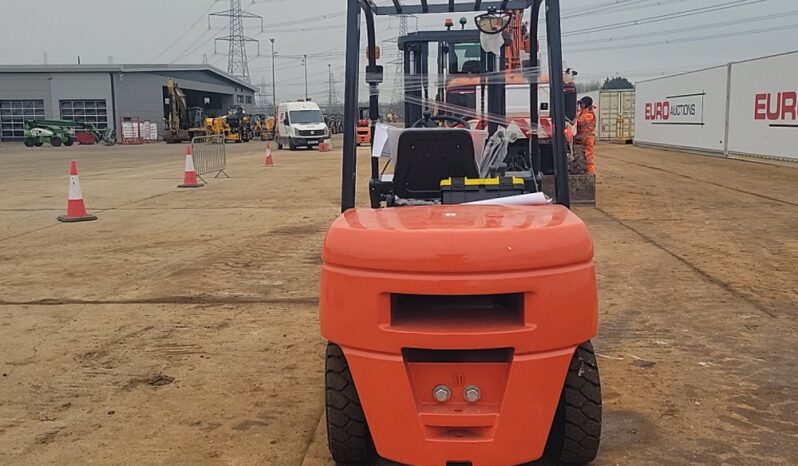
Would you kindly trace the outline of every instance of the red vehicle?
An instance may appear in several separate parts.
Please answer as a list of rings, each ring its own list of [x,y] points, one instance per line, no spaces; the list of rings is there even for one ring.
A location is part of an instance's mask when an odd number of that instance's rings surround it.
[[[357,124],[356,135],[356,146],[371,144],[371,135],[372,133],[369,120],[366,116],[366,112],[370,109],[367,107],[361,107],[359,110],[359,116]]]
[[[376,49],[375,16],[385,14],[426,14],[466,8],[488,12],[477,17],[478,26],[507,25],[511,16],[499,8],[533,9],[530,24],[537,25],[540,0],[464,2],[377,5],[369,0],[348,0],[342,214],[330,228],[324,242],[320,292],[320,330],[327,342],[325,374],[327,432],[331,456],[338,464],[372,464],[380,457],[405,464],[439,466],[486,466],[519,464],[548,456],[556,462],[588,463],[597,455],[601,426],[601,395],[598,370],[591,342],[597,331],[597,296],[592,243],[587,226],[570,210],[565,135],[558,131],[551,136],[556,167],[556,205],[507,205],[502,189],[538,193],[534,178],[482,178],[468,121],[453,115],[423,116],[399,134],[392,177],[385,177],[375,158],[371,158],[370,207],[355,207],[357,105],[361,14],[365,21],[369,49]],[[565,123],[559,24],[559,0],[546,0],[554,127]],[[371,52],[366,69],[373,115],[377,113],[382,70]],[[476,192],[488,205],[458,204],[454,199],[474,197]],[[504,83],[489,84],[489,95],[502,95]]]

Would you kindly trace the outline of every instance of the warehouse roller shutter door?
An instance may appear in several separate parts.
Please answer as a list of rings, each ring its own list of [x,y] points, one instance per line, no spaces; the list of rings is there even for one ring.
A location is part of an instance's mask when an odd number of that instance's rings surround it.
[[[0,140],[7,141],[24,140],[24,122],[27,120],[45,119],[44,100],[0,100]]]
[[[101,130],[108,129],[108,117],[107,104],[106,100],[60,100],[60,112],[62,120],[72,121],[80,123],[89,123]]]

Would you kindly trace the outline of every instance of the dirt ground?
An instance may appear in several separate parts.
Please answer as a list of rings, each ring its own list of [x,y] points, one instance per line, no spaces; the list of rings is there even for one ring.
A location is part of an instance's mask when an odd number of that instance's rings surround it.
[[[0,464],[228,464],[329,465],[323,423],[322,348],[317,322],[319,252],[325,229],[337,215],[340,184],[340,149],[330,153],[275,151],[276,167],[264,168],[261,144],[229,145],[229,179],[210,179],[207,188],[178,191],[183,162],[182,146],[27,148],[12,143],[0,145]],[[595,342],[603,381],[605,417],[598,465],[794,464],[798,458],[798,337],[798,168],[728,160],[625,146],[599,146],[599,207],[574,209],[589,223],[595,240],[601,304],[600,333]],[[68,163],[78,159],[86,205],[100,221],[78,224],[56,223],[66,204]],[[364,148],[360,173],[365,176],[368,159]],[[365,183],[361,183],[360,202],[366,202]]]

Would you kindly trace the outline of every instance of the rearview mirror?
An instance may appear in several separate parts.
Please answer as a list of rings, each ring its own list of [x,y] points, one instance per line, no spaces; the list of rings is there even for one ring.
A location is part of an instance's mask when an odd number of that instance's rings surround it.
[[[475,19],[477,27],[483,34],[498,34],[504,31],[509,25],[512,18],[512,14],[508,12],[496,12],[494,13],[487,13],[477,16]]]
[[[290,125],[290,123],[288,117],[286,117],[283,122],[284,125]]]

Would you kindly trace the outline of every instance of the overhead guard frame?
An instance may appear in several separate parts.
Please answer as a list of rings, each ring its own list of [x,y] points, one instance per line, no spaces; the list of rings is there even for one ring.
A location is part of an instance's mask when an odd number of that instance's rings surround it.
[[[368,70],[376,70],[376,41],[374,17],[384,15],[488,11],[493,9],[502,10],[525,10],[531,6],[530,35],[533,39],[532,64],[537,65],[537,38],[540,7],[545,4],[548,52],[552,126],[555,130],[553,136],[553,149],[555,180],[555,202],[570,208],[566,153],[565,122],[565,111],[560,14],[560,0],[546,0],[458,1],[450,0],[446,3],[429,4],[427,0],[419,0],[419,4],[403,4],[401,0],[393,0],[393,6],[378,6],[371,0],[347,0],[347,21],[346,62],[344,92],[344,129],[341,210],[345,211],[355,207],[356,181],[356,130],[359,102],[358,88],[360,73],[360,41],[361,11],[365,16],[368,40]],[[370,117],[373,137],[375,124],[379,118],[379,108],[378,83],[371,80],[369,84]],[[537,80],[530,87],[530,117],[537,122]],[[378,169],[378,159],[371,157],[372,176]],[[530,138],[533,160],[537,148],[535,142]]]
[[[449,0],[448,3],[429,4],[427,0],[419,0],[419,4],[408,4],[410,0],[393,0],[393,6],[379,6],[375,4],[373,0],[364,0],[364,3],[368,3],[375,15],[406,15],[419,14],[461,12],[465,13],[486,11],[491,9],[506,10],[522,10],[531,6],[536,0],[513,0],[491,1],[461,1]]]

